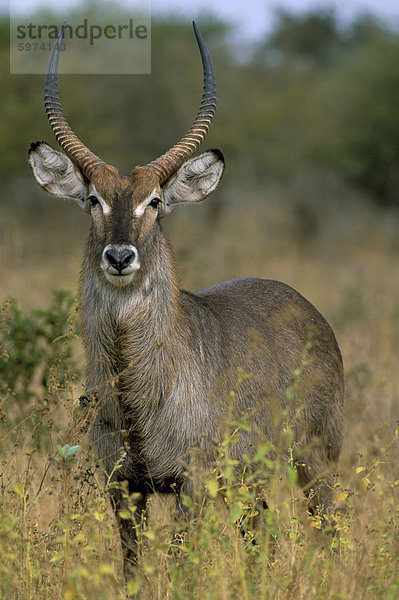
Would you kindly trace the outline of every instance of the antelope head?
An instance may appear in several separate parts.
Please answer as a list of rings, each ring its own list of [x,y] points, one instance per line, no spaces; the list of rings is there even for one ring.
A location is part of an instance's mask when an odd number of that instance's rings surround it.
[[[45,80],[45,108],[51,126],[57,140],[65,153],[61,153],[43,142],[32,143],[29,152],[29,162],[38,183],[51,195],[73,199],[92,216],[92,226],[89,240],[93,266],[103,281],[118,287],[129,285],[138,275],[159,240],[159,220],[177,204],[200,201],[207,197],[218,185],[224,170],[224,159],[220,150],[211,150],[197,156],[193,156],[207,134],[216,109],[216,83],[211,59],[198,28],[193,24],[201,56],[203,69],[203,92],[199,111],[192,126],[186,135],[164,154],[145,166],[136,166],[129,176],[121,176],[116,168],[104,162],[84,145],[71,129],[64,115],[59,98],[57,76],[60,47],[64,32],[64,26],[51,54]]]

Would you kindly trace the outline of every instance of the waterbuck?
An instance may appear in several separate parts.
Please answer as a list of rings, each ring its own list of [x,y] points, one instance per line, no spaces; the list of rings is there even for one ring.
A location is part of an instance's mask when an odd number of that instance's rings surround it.
[[[88,397],[95,400],[95,418],[90,428],[106,472],[119,482],[126,481],[129,492],[137,496],[137,515],[145,509],[146,497],[150,492],[169,493],[194,495],[193,478],[187,477],[191,455],[200,456],[204,472],[215,466],[228,413],[234,423],[246,419],[247,426],[237,432],[232,448],[240,469],[264,442],[276,443],[279,433],[279,414],[291,414],[295,438],[293,444],[299,484],[309,498],[309,509],[328,511],[332,501],[333,470],[340,452],[343,424],[343,371],[341,355],[332,329],[313,305],[291,287],[277,281],[249,278],[226,281],[193,293],[180,290],[172,248],[162,231],[160,220],[178,204],[203,201],[218,185],[224,171],[224,159],[220,150],[210,150],[193,157],[208,131],[216,109],[215,75],[209,53],[198,30],[193,24],[203,66],[203,93],[200,109],[189,132],[165,154],[145,166],[136,166],[130,175],[121,176],[116,168],[107,164],[89,150],[73,132],[65,118],[59,101],[57,78],[59,43],[53,48],[45,80],[45,108],[54,134],[66,154],[56,151],[44,142],[32,143],[28,156],[35,178],[49,194],[72,199],[93,218],[83,260],[80,284],[80,313],[87,364],[86,388]],[[132,520],[118,519],[123,543],[126,569],[136,560],[136,536]],[[117,516],[124,502],[119,485],[111,492]],[[237,385],[242,370],[248,375]]]

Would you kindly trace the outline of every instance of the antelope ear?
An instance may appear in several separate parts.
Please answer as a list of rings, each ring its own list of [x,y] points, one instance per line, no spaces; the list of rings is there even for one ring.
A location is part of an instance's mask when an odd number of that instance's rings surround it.
[[[55,196],[68,198],[74,200],[83,208],[88,194],[88,187],[81,172],[68,157],[64,154],[55,150],[50,146],[43,142],[36,142],[31,144],[28,154],[28,160],[33,172],[35,178],[44,190],[50,194]]]
[[[209,194],[215,190],[220,181],[224,171],[224,157],[220,150],[214,149],[203,153],[186,161],[179,169],[165,184],[163,188],[164,204],[168,213],[176,204],[199,202],[206,198]]]

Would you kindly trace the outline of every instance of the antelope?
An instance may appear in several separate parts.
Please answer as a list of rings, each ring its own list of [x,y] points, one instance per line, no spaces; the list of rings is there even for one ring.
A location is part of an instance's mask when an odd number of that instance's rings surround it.
[[[86,395],[96,403],[91,432],[106,474],[118,482],[127,482],[128,491],[137,498],[136,515],[144,514],[148,493],[175,493],[179,507],[182,494],[191,497],[198,491],[187,473],[193,449],[199,450],[204,473],[215,465],[227,415],[229,392],[235,389],[231,410],[234,421],[246,418],[248,426],[239,431],[231,447],[241,470],[263,442],[275,443],[279,431],[278,416],[286,411],[295,418],[294,433],[295,462],[300,486],[308,497],[309,510],[328,512],[332,502],[332,488],[343,435],[343,368],[340,350],[331,327],[314,306],[290,286],[277,281],[252,278],[232,279],[192,293],[180,289],[172,247],[162,231],[161,221],[177,204],[202,202],[219,185],[225,166],[222,151],[213,149],[194,155],[208,133],[216,108],[216,82],[211,58],[195,22],[194,30],[202,61],[203,91],[199,111],[188,133],[163,155],[144,166],[135,166],[130,175],[122,176],[115,167],[105,163],[82,143],[66,121],[59,98],[57,78],[60,43],[54,45],[45,78],[45,108],[52,129],[65,155],[44,142],[31,143],[28,160],[38,183],[51,195],[72,199],[91,216],[91,227],[83,257],[79,294],[82,337],[87,362]],[[137,560],[137,536],[133,520],[118,518],[125,502],[119,486],[110,491],[120,529],[126,573]],[[301,391],[289,402],[287,391],[299,370]],[[238,375],[242,367],[249,375],[237,386]]]

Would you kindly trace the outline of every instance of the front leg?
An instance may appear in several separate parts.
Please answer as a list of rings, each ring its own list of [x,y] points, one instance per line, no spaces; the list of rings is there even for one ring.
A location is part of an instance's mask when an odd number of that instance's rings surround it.
[[[82,408],[86,410],[86,428],[88,423],[92,439],[98,451],[106,478],[106,488],[110,496],[111,503],[116,516],[121,538],[123,554],[123,567],[125,578],[131,576],[138,559],[138,538],[137,531],[143,520],[146,504],[147,491],[141,486],[140,491],[131,481],[132,474],[138,472],[138,467],[136,458],[137,452],[133,451],[129,443],[128,434],[129,428],[124,419],[119,404],[112,395],[104,396],[100,399],[87,394],[80,398]]]
[[[123,555],[123,568],[124,576],[126,581],[132,576],[139,557],[139,553],[138,530],[141,526],[145,515],[147,497],[145,493],[130,490],[128,486],[128,482],[117,483],[110,491],[111,501],[117,520],[121,539]]]
[[[176,500],[176,510],[175,515],[177,519],[187,523],[191,521],[197,521],[203,513],[207,497],[207,493],[203,475],[201,477],[189,478],[184,479],[180,487]]]

